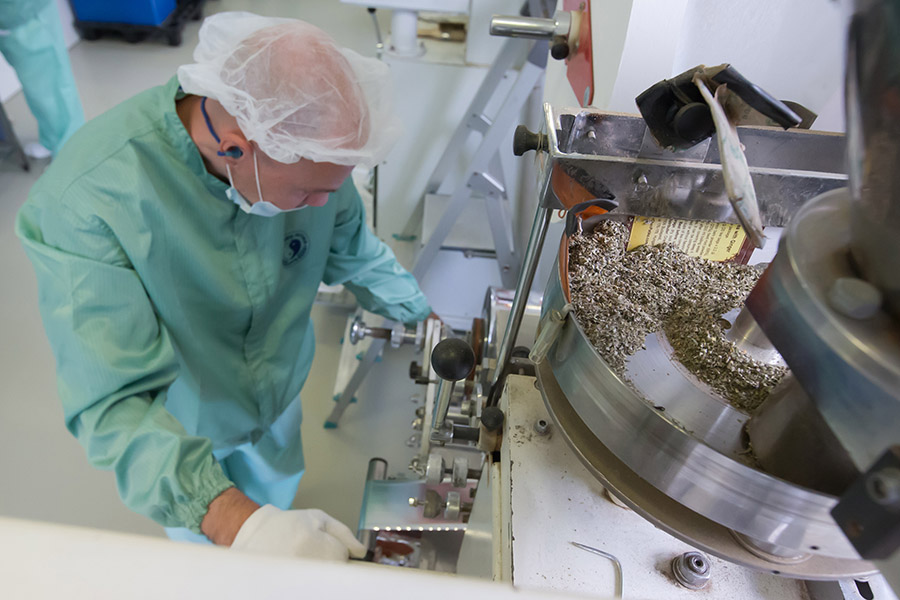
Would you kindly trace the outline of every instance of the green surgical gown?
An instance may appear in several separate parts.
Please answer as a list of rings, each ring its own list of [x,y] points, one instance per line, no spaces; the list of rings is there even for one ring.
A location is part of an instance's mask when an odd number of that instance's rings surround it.
[[[349,178],[326,204],[269,218],[245,214],[225,196],[227,185],[206,171],[199,153],[175,112],[175,100],[182,96],[175,77],[165,85],[148,90],[80,128],[34,188],[17,217],[16,230],[37,273],[40,311],[57,363],[58,386],[67,427],[77,437],[93,466],[115,471],[119,493],[127,506],[167,527],[186,527],[196,532],[211,500],[231,485],[212,454],[260,438],[302,388],[314,357],[314,333],[309,317],[319,283],[346,285],[366,309],[406,323],[426,318],[431,309],[412,276],[399,265],[390,249],[368,230],[360,197]]]
[[[39,142],[55,155],[63,144],[84,122],[84,114],[72,71],[56,2],[45,0],[0,0],[0,40],[0,53],[15,70],[20,81],[25,99],[38,124]]]

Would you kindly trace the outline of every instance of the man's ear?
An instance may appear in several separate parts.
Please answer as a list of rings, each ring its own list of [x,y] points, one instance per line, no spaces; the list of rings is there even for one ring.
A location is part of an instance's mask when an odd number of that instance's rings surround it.
[[[226,161],[233,165],[240,161],[243,157],[249,155],[251,151],[250,143],[242,136],[234,133],[227,133],[222,136],[217,154],[222,157],[226,158]]]

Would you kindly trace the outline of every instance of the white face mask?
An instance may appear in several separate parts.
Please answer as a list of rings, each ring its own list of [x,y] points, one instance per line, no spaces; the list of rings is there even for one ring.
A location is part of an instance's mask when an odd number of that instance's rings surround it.
[[[235,188],[229,166],[226,162],[226,170],[228,175],[230,186],[226,191],[226,196],[243,210],[247,214],[267,217],[271,217],[283,213],[296,211],[307,207],[307,204],[293,209],[282,209],[273,204],[263,200],[259,178],[257,158],[255,150],[253,154],[254,162],[255,176],[258,195],[260,199],[258,202],[252,204]]]

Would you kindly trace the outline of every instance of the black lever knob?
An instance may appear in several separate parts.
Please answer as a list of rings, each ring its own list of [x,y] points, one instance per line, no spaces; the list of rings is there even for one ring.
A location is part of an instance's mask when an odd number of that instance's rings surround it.
[[[513,142],[513,151],[515,156],[522,156],[526,152],[533,150],[539,150],[547,147],[547,137],[545,134],[532,132],[524,125],[518,125],[515,131]]]
[[[438,376],[445,380],[452,381],[458,381],[466,378],[474,367],[475,361],[474,352],[468,343],[461,339],[455,338],[448,338],[438,343],[432,351],[431,362],[433,368]]]
[[[504,415],[500,408],[495,406],[491,406],[489,407],[485,407],[482,413],[481,422],[488,431],[496,432],[501,430],[504,420]]]

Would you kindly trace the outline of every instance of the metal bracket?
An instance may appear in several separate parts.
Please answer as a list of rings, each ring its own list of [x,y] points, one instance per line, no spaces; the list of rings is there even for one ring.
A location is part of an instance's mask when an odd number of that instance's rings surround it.
[[[887,450],[866,473],[856,480],[843,495],[831,514],[862,557],[869,560],[887,559],[900,550],[900,445],[896,445]]]
[[[568,315],[572,309],[572,305],[568,303],[559,310],[552,310],[543,320],[540,327],[540,332],[530,352],[528,357],[533,363],[538,364],[543,361],[547,353],[559,335]]]

